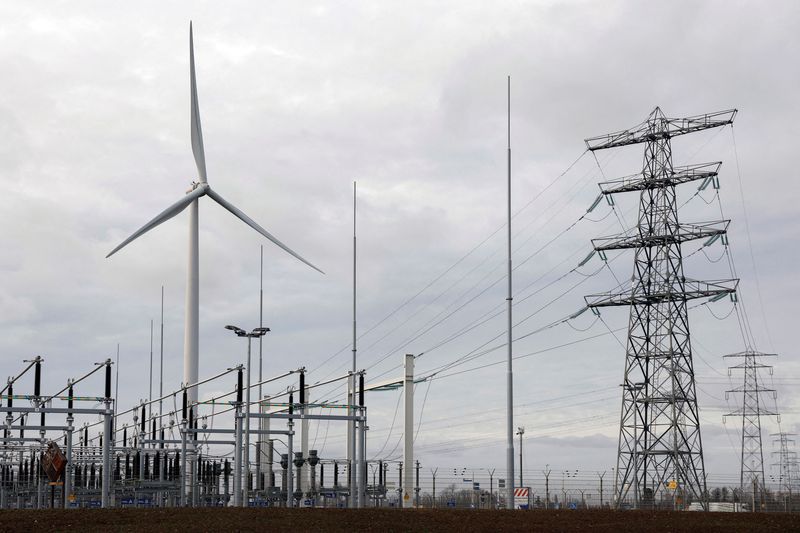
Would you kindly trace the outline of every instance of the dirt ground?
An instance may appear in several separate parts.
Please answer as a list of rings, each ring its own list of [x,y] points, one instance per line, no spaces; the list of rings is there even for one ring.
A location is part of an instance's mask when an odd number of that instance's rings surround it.
[[[575,511],[408,510],[380,509],[348,510],[333,509],[244,509],[202,508],[196,509],[54,510],[0,510],[0,532],[70,531],[91,532],[219,531],[230,533],[241,531],[268,531],[273,532],[324,531],[345,532],[378,531],[384,533],[407,531],[423,532],[444,531],[513,531],[668,532],[800,531],[800,515],[774,514],[624,511],[620,512],[595,510]]]

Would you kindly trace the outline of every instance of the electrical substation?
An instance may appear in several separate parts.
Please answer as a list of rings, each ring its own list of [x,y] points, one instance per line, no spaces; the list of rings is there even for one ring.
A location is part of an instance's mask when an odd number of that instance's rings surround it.
[[[403,355],[403,376],[369,382],[366,370],[357,370],[354,314],[353,371],[307,384],[304,366],[273,377],[253,376],[252,343],[270,330],[261,326],[249,332],[233,325],[224,327],[248,342],[246,363],[172,391],[153,394],[151,369],[150,397],[133,406],[118,406],[113,387],[114,361],[106,359],[82,376],[69,379],[59,391],[42,391],[43,356],[28,360],[1,390],[4,406],[0,508],[282,507],[343,508],[388,507],[468,507],[501,508],[509,505],[508,490],[513,486],[510,507],[557,509],[571,501],[565,485],[578,483],[579,470],[561,472],[561,491],[546,469],[541,490],[524,485],[522,455],[524,428],[519,426],[519,482],[487,471],[488,486],[481,487],[474,471],[452,471],[471,486],[458,497],[451,487],[436,494],[437,468],[428,472],[429,485],[420,482],[421,462],[414,456],[414,388],[465,362],[459,359],[423,376],[415,376],[415,354]],[[670,140],[675,136],[733,124],[735,110],[676,119],[668,118],[657,107],[644,123],[632,129],[586,140],[588,152],[637,144],[645,144],[643,173],[600,184],[601,194],[586,212],[591,214],[603,199],[613,212],[616,193],[639,192],[638,224],[619,235],[593,239],[593,252],[577,265],[581,267],[597,254],[607,269],[611,251],[634,250],[634,277],[630,290],[586,296],[586,306],[539,329],[548,329],[573,321],[590,310],[599,320],[601,307],[630,306],[617,467],[609,484],[599,472],[599,507],[650,509],[722,509],[708,497],[689,332],[688,302],[702,298],[705,306],[727,297],[737,309],[737,279],[696,281],[684,275],[682,244],[701,239],[703,249],[720,240],[727,247],[728,220],[697,223],[679,223],[675,187],[699,181],[698,193],[710,186],[717,190],[720,162],[673,166]],[[780,485],[787,495],[780,503],[767,495],[760,419],[778,413],[765,407],[767,392],[775,400],[775,390],[761,385],[765,356],[748,345],[748,350],[724,357],[743,361],[731,369],[743,371],[744,383],[727,392],[745,398],[741,408],[725,415],[742,418],[741,466],[735,510],[764,510],[771,506],[792,509],[797,467],[790,433],[775,434]],[[403,399],[402,458],[380,457],[367,449],[369,393],[399,389]],[[347,455],[331,457],[309,447],[309,424],[312,420],[347,431]],[[311,401],[321,387],[339,389],[347,401]],[[577,489],[578,507],[588,507],[585,489]],[[208,397],[198,395],[199,388],[228,391]]]
[[[162,200],[145,186],[126,191],[135,213],[103,212],[104,234],[83,251],[102,264],[94,276],[115,289],[89,342],[70,330],[60,341],[70,355],[90,342],[116,344],[116,353],[72,361],[32,343],[40,331],[24,330],[27,300],[0,297],[20,308],[16,329],[31,353],[5,354],[5,383],[0,383],[0,519],[20,510],[168,509],[168,513],[275,513],[293,520],[312,509],[347,509],[347,517],[405,510],[405,516],[473,510],[492,516],[542,515],[562,520],[566,510],[641,516],[709,516],[709,512],[792,514],[800,511],[800,463],[795,452],[796,426],[780,418],[792,415],[791,360],[777,359],[766,311],[775,303],[761,294],[735,127],[746,117],[728,101],[706,114],[677,108],[667,91],[632,117],[611,106],[580,122],[560,122],[580,153],[558,152],[563,137],[533,148],[526,144],[543,133],[530,124],[529,78],[524,77],[517,97],[510,74],[491,84],[491,118],[442,111],[442,130],[453,137],[441,152],[458,154],[459,165],[485,165],[494,174],[479,187],[448,181],[446,195],[428,182],[446,165],[414,164],[396,171],[423,175],[408,188],[371,188],[364,173],[353,172],[332,208],[326,191],[300,181],[293,193],[312,208],[268,204],[260,187],[291,166],[281,150],[251,183],[206,165],[206,153],[229,164],[241,146],[261,146],[263,138],[241,139],[228,128],[236,107],[219,104],[229,76],[257,51],[239,43],[221,45],[219,35],[188,22],[188,51],[181,32],[181,102],[188,103],[189,121],[177,150],[192,168],[186,192],[166,188],[172,203],[142,217],[139,208]],[[144,283],[161,289],[160,323],[149,314],[149,370],[141,353],[142,333],[129,317],[152,311],[148,296],[126,301]],[[255,266],[237,258],[228,233],[241,233],[261,247],[257,292]],[[199,88],[220,86],[202,102],[214,105],[211,135],[203,137]],[[291,115],[310,103],[294,94],[270,113]],[[721,190],[737,183],[741,210],[731,213]],[[221,207],[230,230],[211,215],[200,224],[200,205]],[[584,129],[637,122],[633,127],[590,137]],[[450,202],[439,211],[414,203],[416,194]],[[297,119],[304,143],[328,139]],[[437,228],[430,220],[448,218],[462,200],[465,215]],[[129,70],[166,92],[153,70]],[[325,219],[324,244],[310,229],[315,218]],[[750,253],[746,270],[737,265],[732,248]],[[300,61],[282,50],[269,48],[270,59]],[[170,295],[165,336],[165,281],[183,300]],[[485,96],[476,89],[458,104],[467,107]],[[258,131],[265,121],[248,107],[247,117]],[[216,173],[237,203],[217,193]],[[135,337],[138,343],[120,359],[120,347]],[[171,147],[172,133],[159,132],[160,141]],[[409,254],[425,236],[428,248]],[[680,518],[671,527],[692,529]],[[311,249],[301,256],[294,242]]]

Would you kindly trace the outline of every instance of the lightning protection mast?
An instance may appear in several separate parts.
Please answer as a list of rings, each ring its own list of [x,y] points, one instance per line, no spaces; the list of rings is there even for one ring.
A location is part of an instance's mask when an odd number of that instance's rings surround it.
[[[511,146],[510,137],[511,133],[510,94],[510,74],[507,80],[507,101],[508,105],[507,118],[507,256],[507,279],[508,283],[507,302],[507,426],[507,452],[506,456],[507,478],[506,509],[514,509],[514,441],[513,418],[513,372],[512,368],[513,358],[512,313],[513,296],[512,289],[512,255],[511,240],[512,236],[511,227]]]
[[[673,167],[671,139],[680,135],[732,124],[737,110],[731,110],[683,118],[667,118],[659,107],[637,127],[585,140],[588,150],[594,151],[641,143],[645,145],[643,171],[639,174],[600,184],[601,191],[612,206],[614,193],[640,192],[637,227],[619,235],[592,240],[595,251],[634,249],[632,285],[624,292],[586,296],[587,305],[597,314],[603,306],[630,306],[617,462],[615,505],[619,507],[632,491],[634,506],[650,507],[663,497],[678,509],[684,508],[688,498],[701,502],[706,510],[704,463],[690,339],[687,301],[695,298],[720,297],[734,293],[739,280],[697,281],[684,277],[681,244],[687,241],[725,236],[728,221],[691,224],[679,223],[675,186],[695,180],[716,180],[720,162],[678,167]]]

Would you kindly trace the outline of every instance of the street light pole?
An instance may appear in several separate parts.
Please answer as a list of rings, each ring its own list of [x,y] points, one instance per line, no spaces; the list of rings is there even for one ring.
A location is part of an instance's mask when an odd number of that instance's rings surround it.
[[[252,338],[259,338],[266,334],[271,329],[262,327],[255,328],[249,333],[239,327],[226,324],[225,328],[234,332],[237,336],[247,338],[247,368],[245,402],[245,412],[244,416],[245,424],[244,455],[243,459],[244,471],[244,476],[242,480],[243,493],[242,506],[247,507],[249,503],[249,496],[250,484],[249,480],[250,466],[249,456],[250,440],[250,406],[251,400],[250,396],[251,382],[251,342]]]

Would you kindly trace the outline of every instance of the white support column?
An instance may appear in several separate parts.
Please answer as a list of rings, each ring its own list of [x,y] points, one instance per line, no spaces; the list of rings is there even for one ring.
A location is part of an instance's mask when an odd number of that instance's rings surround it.
[[[403,488],[401,506],[405,508],[409,508],[413,507],[413,497],[412,493],[414,469],[413,438],[414,403],[413,399],[414,377],[414,354],[406,354],[404,364],[404,436],[403,465]]]
[[[111,403],[110,399],[106,399],[105,403],[104,424],[104,431],[102,452],[103,470],[101,482],[101,504],[102,508],[107,508],[111,507],[111,482],[112,478],[111,473],[111,442],[113,438],[112,431],[112,416]]]
[[[301,450],[303,458],[307,460],[306,461],[301,468],[301,486],[305,492],[310,491],[310,468],[307,461],[309,448],[309,420],[304,418],[301,422]],[[309,398],[309,388],[306,384],[304,397],[307,404],[312,402]],[[307,415],[311,410],[305,407],[302,412]]]
[[[67,419],[68,428],[66,432],[66,463],[64,475],[64,508],[67,509],[70,505],[70,497],[73,492],[73,486],[72,482],[73,478],[74,461],[73,456],[73,423],[74,419],[71,412]],[[6,509],[6,502],[4,501],[0,507],[0,508]],[[4,499],[5,501],[5,491],[4,494]]]
[[[348,508],[355,508],[357,497],[356,489],[357,481],[354,471],[356,467],[355,455],[356,449],[356,443],[355,434],[356,428],[355,424],[352,420],[348,420],[347,425],[347,466],[348,490],[349,494],[348,499]],[[347,411],[349,416],[353,416],[357,411],[351,408],[355,403],[355,369],[352,374],[348,377],[348,407]]]
[[[272,470],[272,463],[270,454],[271,448],[269,445],[269,435],[265,433],[260,433],[258,438],[259,440],[259,455],[258,462],[260,471],[264,478],[264,487],[271,487],[270,482]],[[259,418],[259,429],[262,431],[270,431],[270,418]],[[259,405],[259,412],[262,414],[269,412],[269,408],[263,405],[269,401],[269,396],[264,396]]]
[[[366,491],[367,485],[367,469],[366,446],[366,432],[368,428],[366,418],[366,408],[361,408],[359,412],[363,418],[358,424],[359,432],[358,445],[359,449],[358,454],[358,480],[359,508],[367,507]]]
[[[242,489],[242,441],[243,417],[240,410],[241,409],[238,405],[235,414],[234,454],[233,477],[233,506],[238,507],[243,506]]]
[[[199,213],[198,200],[196,199],[189,205],[189,235],[187,281],[185,301],[184,356],[184,367],[183,380],[184,384],[196,384],[199,380]],[[192,406],[196,404],[199,399],[198,386],[194,386],[187,389],[188,405]],[[190,484],[194,476],[194,461],[187,459],[186,464],[185,481]],[[190,438],[186,442],[188,453],[193,454],[195,450],[194,439]],[[185,506],[189,502],[184,501]]]

